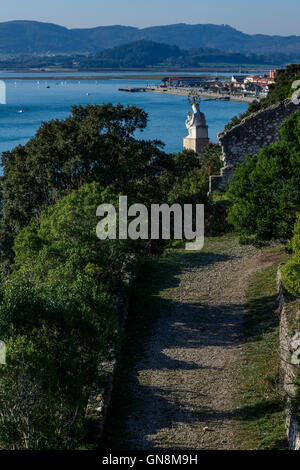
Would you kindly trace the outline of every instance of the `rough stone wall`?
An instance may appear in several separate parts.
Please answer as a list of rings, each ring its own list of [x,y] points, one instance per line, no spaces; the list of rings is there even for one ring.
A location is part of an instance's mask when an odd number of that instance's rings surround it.
[[[298,311],[300,304],[297,300],[287,293],[284,288],[281,281],[281,265],[278,271],[277,281],[280,319],[280,356],[283,375],[284,389],[287,398],[286,417],[286,421],[289,450],[300,450],[300,424],[295,415],[292,406],[293,399],[297,394],[298,388],[296,384],[296,380],[297,376],[300,371],[300,361],[297,359],[300,352],[300,328],[298,329],[300,322],[300,311]]]
[[[257,154],[263,147],[280,140],[280,126],[285,119],[298,110],[300,110],[300,106],[293,103],[290,98],[264,110],[259,111],[244,119],[241,123],[229,130],[217,135],[222,148],[224,165],[221,171],[221,175],[210,177],[210,192],[217,190],[227,190],[228,184],[232,179],[235,171],[238,165],[246,160],[246,156],[250,154]]]
[[[192,150],[198,155],[200,155],[205,149],[209,143],[209,139],[207,138],[197,138],[185,137],[183,141],[183,148],[188,150]]]

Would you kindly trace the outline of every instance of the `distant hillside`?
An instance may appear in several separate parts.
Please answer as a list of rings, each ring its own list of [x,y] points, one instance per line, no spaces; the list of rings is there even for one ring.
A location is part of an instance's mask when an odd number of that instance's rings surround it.
[[[144,40],[176,46],[182,49],[201,48],[213,48],[229,52],[265,54],[277,52],[289,55],[299,54],[300,48],[300,36],[291,36],[287,37],[260,35],[251,35],[245,34],[227,25],[215,25],[205,24],[193,25],[179,24],[153,27],[141,29],[123,26],[109,26],[86,29],[69,29],[53,24],[30,21],[13,21],[0,23],[0,54],[17,54],[74,53],[96,52],[131,42]]]
[[[179,47],[162,44],[151,41],[141,40],[128,44],[114,47],[100,52],[94,57],[81,61],[81,65],[88,64],[86,65],[101,67],[126,67],[130,68],[156,66],[171,60],[175,61],[183,54]]]
[[[152,41],[141,40],[102,51],[94,55],[87,58],[79,58],[77,67],[85,69],[106,68],[145,68],[153,66],[166,66],[180,68],[197,68],[206,64],[247,65],[251,64],[264,65],[277,65],[285,63],[287,59],[285,55],[276,53],[264,56],[253,54],[245,54],[220,51],[217,49],[189,49],[183,50],[176,46],[172,46]]]

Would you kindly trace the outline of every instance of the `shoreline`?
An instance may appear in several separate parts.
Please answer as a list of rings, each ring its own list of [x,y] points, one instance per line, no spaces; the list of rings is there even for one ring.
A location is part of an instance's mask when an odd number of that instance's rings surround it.
[[[223,96],[217,93],[197,92],[193,94],[203,98],[208,98],[211,100],[232,101],[237,102],[241,102],[250,104],[258,99],[255,97],[246,97],[231,95],[229,94],[225,96],[227,96],[231,98],[229,100],[225,100]],[[145,92],[151,93],[151,92],[155,93],[168,94],[184,96],[188,96],[191,94],[191,90],[190,92],[182,90],[164,90],[152,89],[148,88],[150,89],[145,89]]]

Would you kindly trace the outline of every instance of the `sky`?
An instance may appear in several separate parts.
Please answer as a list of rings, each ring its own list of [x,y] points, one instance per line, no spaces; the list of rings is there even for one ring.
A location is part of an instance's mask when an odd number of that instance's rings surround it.
[[[300,35],[300,0],[294,0],[159,0],[1,0],[0,21],[20,20],[22,19],[56,23],[71,28],[85,28],[106,25],[113,25],[118,24],[141,27],[179,23],[196,24],[200,23],[227,24],[246,33],[252,34],[256,33],[286,35]]]

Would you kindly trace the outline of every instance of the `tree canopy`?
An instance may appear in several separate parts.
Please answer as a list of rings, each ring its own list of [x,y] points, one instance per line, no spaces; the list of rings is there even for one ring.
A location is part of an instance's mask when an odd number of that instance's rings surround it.
[[[100,106],[74,106],[70,117],[63,120],[55,120],[43,123],[35,136],[24,146],[18,146],[13,151],[2,153],[2,163],[4,170],[2,181],[2,217],[0,231],[0,251],[2,266],[11,262],[14,257],[11,249],[14,238],[21,229],[35,220],[39,220],[42,211],[63,197],[84,184],[96,181],[104,187],[109,186],[117,193],[123,193],[135,198],[136,202],[146,198],[146,194],[157,195],[157,176],[165,159],[159,142],[140,140],[133,137],[134,132],[143,130],[147,124],[147,115],[144,111],[133,106],[125,108],[120,105],[107,104]]]
[[[236,170],[233,181],[227,193],[233,205],[229,211],[228,219],[235,227],[243,237],[258,241],[283,240],[287,241],[291,236],[297,213],[300,206],[300,142],[299,138],[300,132],[300,112],[296,112],[281,125],[281,141],[264,148],[255,156],[248,156],[246,162],[240,165]]]

